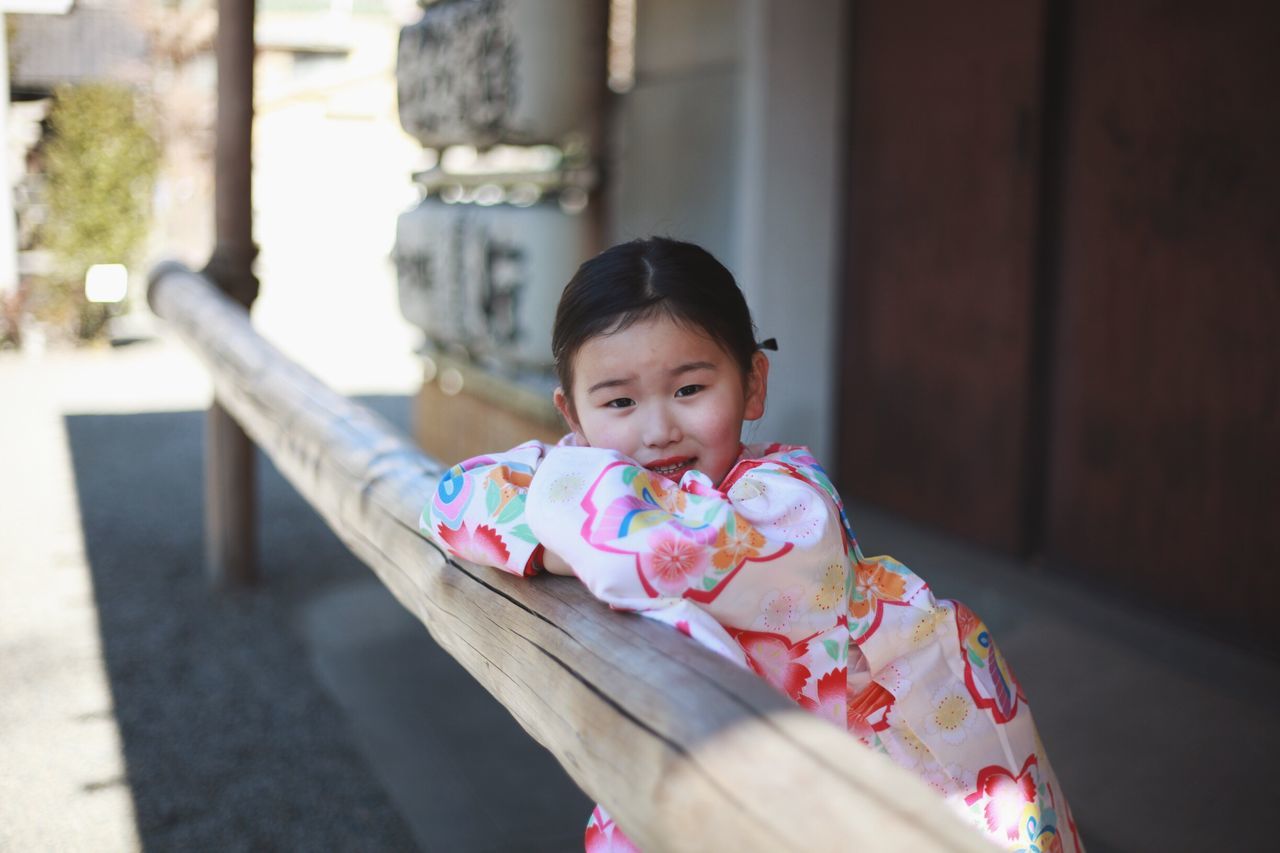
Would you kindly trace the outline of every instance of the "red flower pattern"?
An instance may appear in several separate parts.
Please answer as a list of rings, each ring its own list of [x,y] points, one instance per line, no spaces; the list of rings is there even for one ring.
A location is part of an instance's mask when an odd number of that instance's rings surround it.
[[[816,687],[817,701],[805,696],[800,696],[798,702],[802,707],[839,726],[847,727],[847,669],[839,668],[819,678]]]
[[[866,730],[881,731],[888,727],[887,712],[894,704],[896,697],[879,683],[872,682],[855,695],[850,696],[847,712],[847,726],[850,731],[860,733]]]
[[[641,853],[638,849],[601,807],[596,806],[588,823],[584,838],[585,853]]]
[[[983,811],[988,830],[994,834],[1002,830],[1010,840],[1016,840],[1020,835],[1023,813],[1026,805],[1036,800],[1036,785],[1031,773],[1031,767],[1037,763],[1033,754],[1027,760],[1019,774],[1015,776],[1008,770],[995,764],[984,768],[978,773],[976,790],[965,798],[966,805],[971,805],[985,799]]]
[[[808,654],[808,643],[803,641],[793,645],[782,635],[762,632],[740,631],[733,634],[747,655],[749,664],[756,673],[798,702],[802,689],[812,673],[800,661]]]
[[[500,535],[491,527],[484,525],[477,525],[472,531],[465,522],[456,531],[442,524],[437,525],[437,533],[440,538],[456,556],[480,564],[497,567],[504,567],[510,559],[510,553]]]

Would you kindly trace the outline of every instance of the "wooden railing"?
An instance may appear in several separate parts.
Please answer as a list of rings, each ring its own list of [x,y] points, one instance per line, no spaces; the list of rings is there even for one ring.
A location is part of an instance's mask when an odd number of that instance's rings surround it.
[[[200,355],[210,371],[217,399],[350,548],[425,625],[433,637],[509,710],[531,736],[552,752],[583,790],[602,803],[643,850],[724,850],[991,851],[987,841],[958,819],[922,781],[861,746],[845,732],[801,710],[761,680],[659,624],[611,611],[571,578],[520,579],[490,568],[451,560],[418,532],[419,512],[434,491],[441,468],[372,412],[334,392],[278,352],[252,329],[246,311],[198,275],[176,264],[163,264],[151,276],[149,303]]]

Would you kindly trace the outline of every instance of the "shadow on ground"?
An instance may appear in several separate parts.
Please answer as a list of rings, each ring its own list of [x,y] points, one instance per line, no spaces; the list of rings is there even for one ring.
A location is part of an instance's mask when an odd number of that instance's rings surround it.
[[[88,559],[91,567],[104,653],[141,840],[146,849],[557,850],[578,846],[590,804],[550,757],[436,645],[261,455],[259,485],[260,544],[264,583],[253,591],[227,595],[210,592],[202,570],[202,471],[203,411],[120,415],[75,415],[66,417]],[[409,401],[396,396],[361,400],[404,429]]]

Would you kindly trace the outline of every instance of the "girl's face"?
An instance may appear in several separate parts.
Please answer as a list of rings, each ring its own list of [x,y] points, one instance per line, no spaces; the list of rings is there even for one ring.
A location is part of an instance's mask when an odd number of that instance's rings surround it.
[[[742,422],[763,416],[769,363],[759,351],[753,357],[752,370],[744,377],[740,366],[718,343],[695,329],[685,327],[663,314],[634,323],[622,330],[588,339],[573,357],[571,400],[562,388],[555,391],[555,403],[580,440],[590,446],[616,450],[664,476],[678,481],[687,470],[697,469],[718,486],[738,459]]]

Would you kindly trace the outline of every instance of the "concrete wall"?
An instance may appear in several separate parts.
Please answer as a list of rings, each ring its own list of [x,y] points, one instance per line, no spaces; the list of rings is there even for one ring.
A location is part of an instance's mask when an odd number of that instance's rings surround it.
[[[683,0],[647,0],[638,4],[636,47],[636,85],[619,99],[613,116],[609,168],[611,242],[659,234],[698,242],[732,268],[738,253],[732,211],[739,199],[739,139],[742,21],[736,0],[707,0],[693,4]]]
[[[836,0],[809,0],[802,4],[770,0],[648,0],[638,5],[636,87],[616,105],[611,144],[611,241],[661,233],[701,243],[735,272],[753,310],[762,337],[778,337],[767,415],[746,437],[809,444],[822,459],[834,461],[833,421],[836,408],[835,342],[841,201],[843,194],[841,121],[844,90],[843,50],[846,31],[844,4]]]

